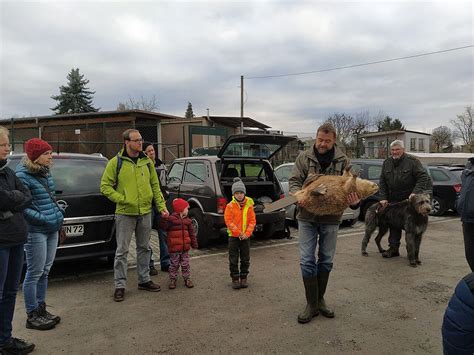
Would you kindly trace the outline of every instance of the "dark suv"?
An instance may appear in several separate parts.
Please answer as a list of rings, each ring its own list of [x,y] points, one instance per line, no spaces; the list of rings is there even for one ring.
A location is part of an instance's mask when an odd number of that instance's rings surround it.
[[[463,168],[459,167],[452,167],[424,165],[432,180],[433,185],[432,208],[431,215],[438,216],[445,214],[448,209],[455,210],[455,201],[461,189],[461,175]],[[360,171],[361,177],[378,183],[382,169],[383,159],[355,159],[350,161],[355,171]],[[372,204],[381,200],[378,193],[361,202],[361,218],[364,218],[367,210]]]
[[[246,186],[247,195],[254,200],[257,223],[255,233],[268,238],[275,233],[283,233],[285,229],[285,209],[269,213],[263,213],[264,203],[270,203],[284,197],[283,191],[270,163],[269,159],[294,138],[276,135],[258,134],[260,135],[237,135],[229,137],[216,156],[200,156],[176,159],[170,167],[167,178],[167,190],[169,194],[168,205],[169,209],[173,199],[179,197],[185,199],[190,205],[189,215],[193,222],[200,247],[206,246],[210,239],[217,238],[224,230],[225,224],[223,215],[226,205],[232,198],[231,186],[235,177],[240,177]]]
[[[53,166],[51,171],[56,187],[56,196],[58,204],[65,209],[64,225],[66,229],[67,238],[64,244],[58,247],[55,260],[57,261],[93,257],[108,257],[111,263],[115,254],[116,244],[114,222],[114,216],[115,204],[111,202],[100,193],[100,181],[108,160],[100,155],[93,155],[66,153],[53,153]],[[24,154],[11,154],[8,165],[14,171]]]

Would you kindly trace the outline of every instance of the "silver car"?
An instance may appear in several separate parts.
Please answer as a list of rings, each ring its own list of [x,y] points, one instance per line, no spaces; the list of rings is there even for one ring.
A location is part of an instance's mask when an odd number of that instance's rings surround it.
[[[280,165],[274,169],[275,174],[277,177],[283,189],[285,195],[288,195],[289,191],[289,179],[292,173],[292,170],[294,163],[286,163]],[[347,225],[352,225],[357,222],[360,213],[360,209],[358,208],[354,210],[349,207],[344,211],[342,218],[342,222]],[[293,205],[286,207],[286,219],[292,221],[297,222],[296,218],[297,212],[297,207],[294,203]]]

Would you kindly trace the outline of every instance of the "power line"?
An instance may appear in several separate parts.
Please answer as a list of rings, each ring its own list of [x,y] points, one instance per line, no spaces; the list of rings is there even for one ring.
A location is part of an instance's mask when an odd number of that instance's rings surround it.
[[[437,54],[443,53],[465,49],[474,47],[474,45],[468,45],[461,47],[453,48],[431,52],[424,53],[413,55],[389,59],[370,62],[339,67],[317,70],[301,72],[294,73],[280,74],[275,75],[259,76],[247,77],[244,79],[259,79],[274,78],[292,76],[311,74],[332,71],[352,68],[371,65],[390,62],[395,61],[415,58]]]

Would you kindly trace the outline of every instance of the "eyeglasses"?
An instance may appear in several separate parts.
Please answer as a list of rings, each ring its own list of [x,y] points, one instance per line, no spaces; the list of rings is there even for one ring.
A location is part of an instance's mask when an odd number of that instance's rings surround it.
[[[129,141],[137,143],[140,142],[140,143],[144,141],[144,139],[142,138],[138,138],[140,139],[133,139],[135,140],[128,139]]]
[[[12,148],[12,144],[4,143],[5,144],[0,144],[0,148],[7,148],[11,149]]]

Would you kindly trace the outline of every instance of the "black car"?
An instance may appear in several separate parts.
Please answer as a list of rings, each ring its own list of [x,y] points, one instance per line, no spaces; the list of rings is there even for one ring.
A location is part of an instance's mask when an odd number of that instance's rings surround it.
[[[59,261],[93,257],[108,257],[111,263],[113,259],[116,247],[114,220],[115,205],[102,195],[100,191],[100,181],[108,160],[100,155],[75,154],[71,153],[53,153],[53,166],[51,171],[56,187],[55,192],[58,204],[65,209],[64,225],[67,237],[65,243],[58,247],[55,260]],[[24,154],[11,154],[8,165],[14,171]]]
[[[285,209],[269,213],[263,213],[264,203],[269,203],[284,197],[283,191],[270,163],[269,159],[294,138],[278,135],[261,134],[257,135],[237,135],[229,137],[216,156],[199,156],[176,159],[171,165],[168,174],[166,188],[169,194],[168,205],[169,209],[173,199],[179,197],[185,199],[190,205],[189,215],[193,222],[200,248],[206,246],[210,239],[216,238],[225,231],[224,211],[227,204],[232,198],[231,186],[235,177],[240,177],[246,186],[247,195],[254,200],[257,223],[255,233],[265,237],[269,237],[276,233],[284,233],[285,227]]]
[[[455,201],[461,189],[461,175],[463,168],[459,167],[436,166],[424,165],[432,180],[433,185],[432,210],[431,215],[440,216],[444,214],[450,209],[455,211]],[[354,171],[359,172],[360,177],[379,183],[379,180],[384,159],[355,159],[350,161]],[[378,193],[361,202],[361,210],[360,217],[364,218],[367,210],[372,204],[380,201],[380,197]]]

